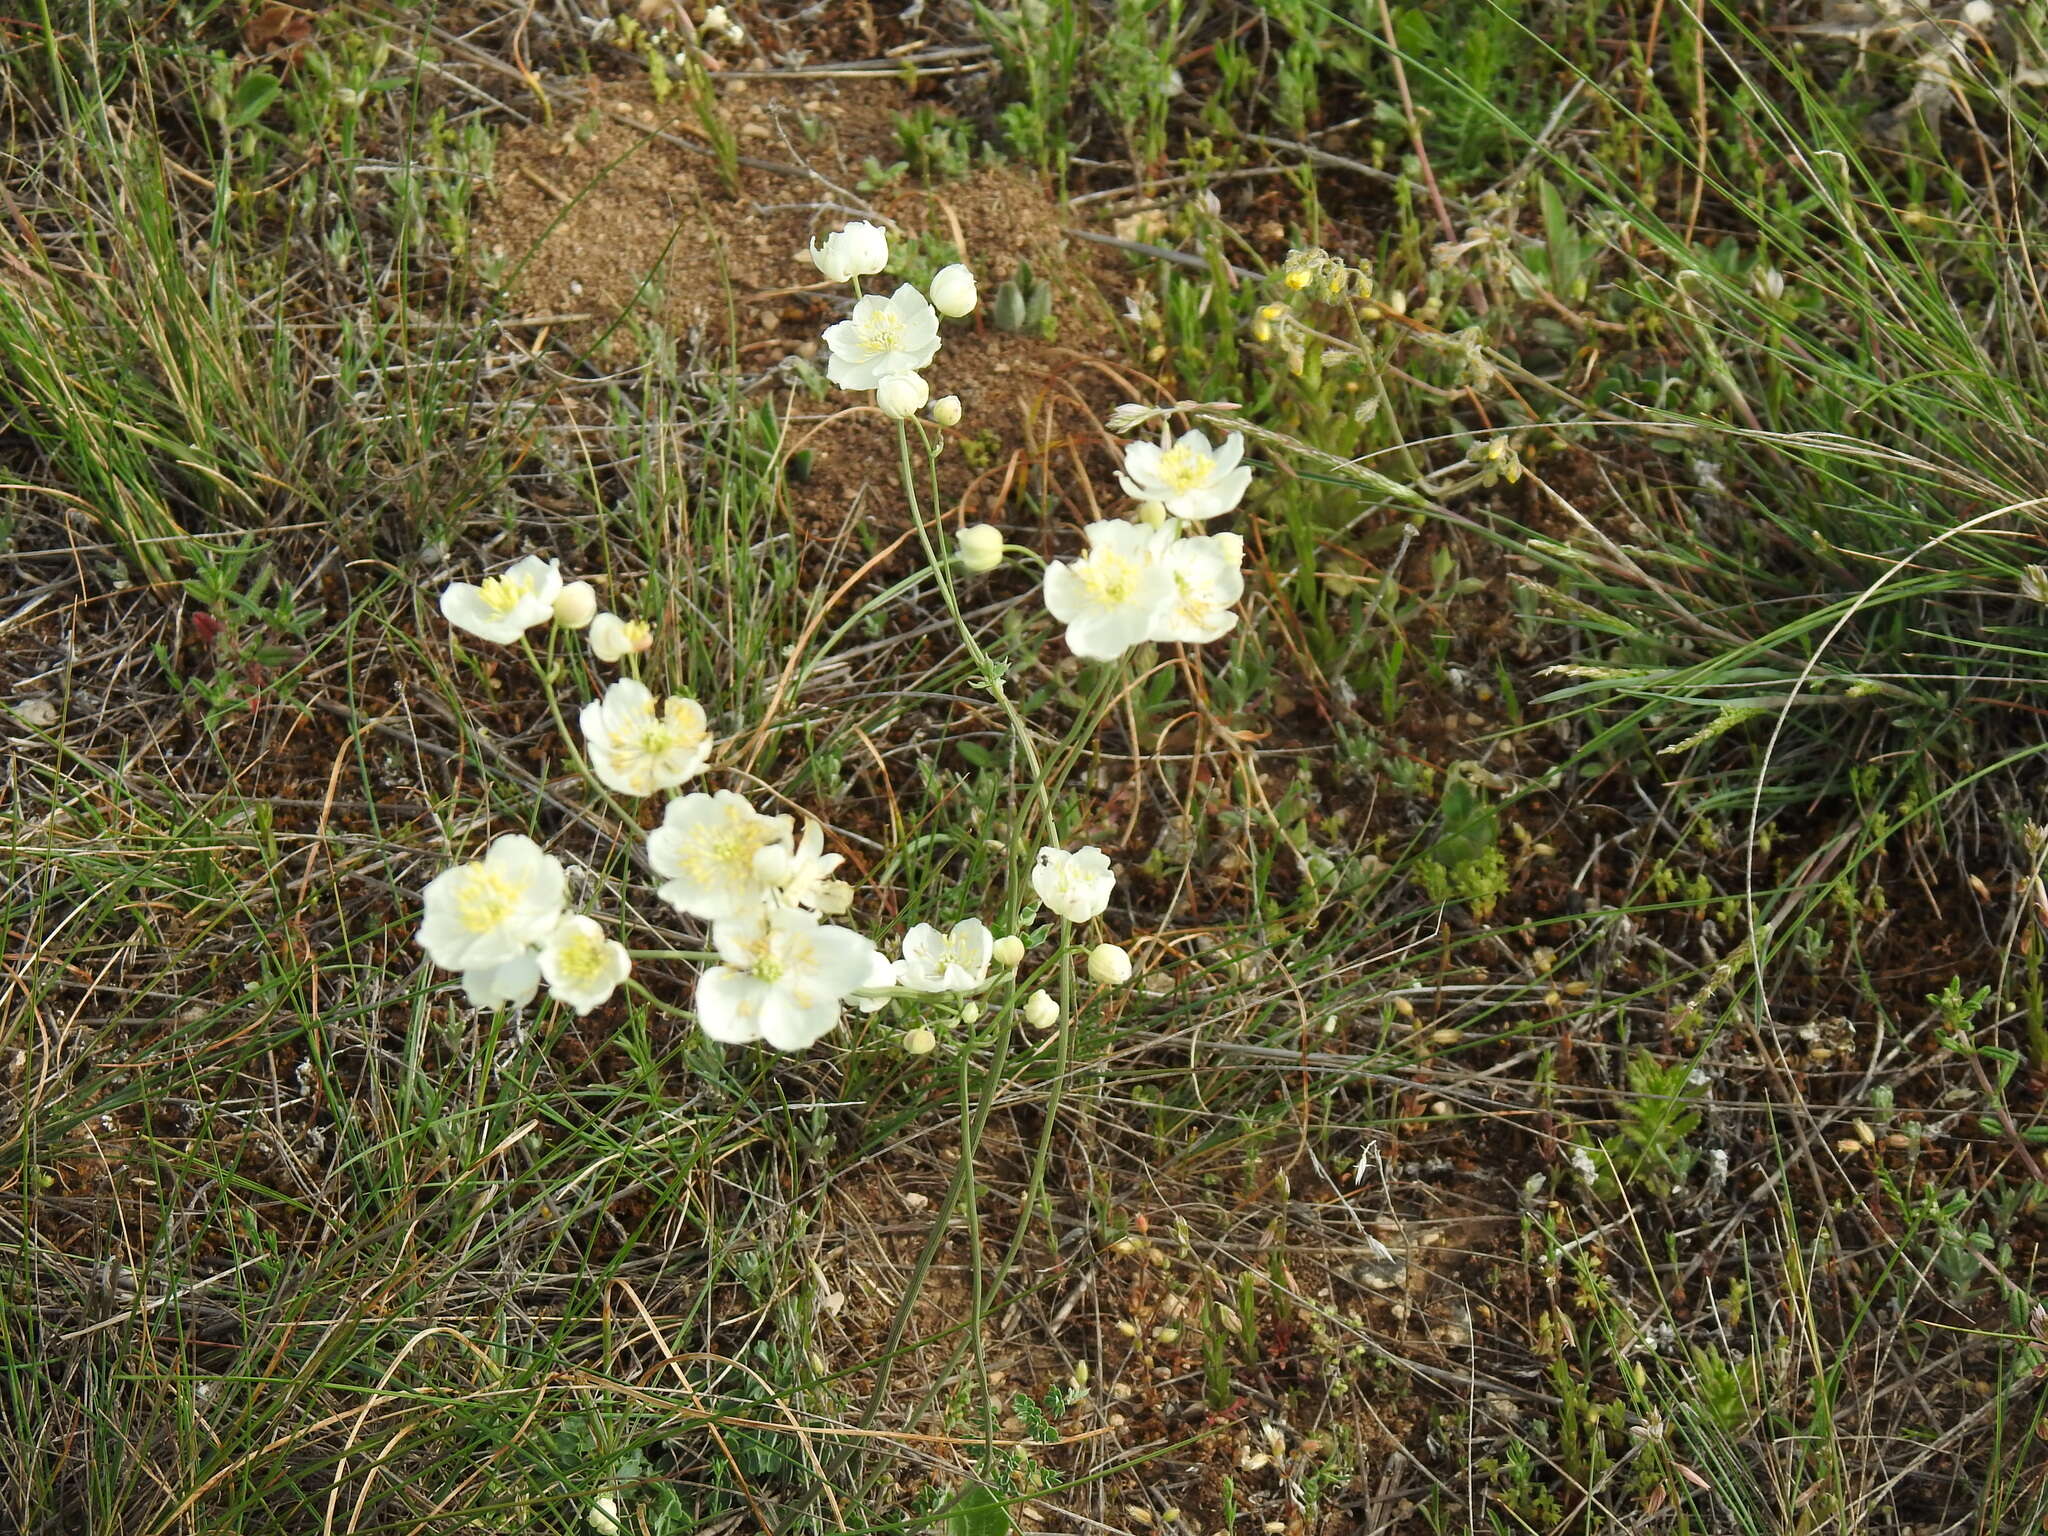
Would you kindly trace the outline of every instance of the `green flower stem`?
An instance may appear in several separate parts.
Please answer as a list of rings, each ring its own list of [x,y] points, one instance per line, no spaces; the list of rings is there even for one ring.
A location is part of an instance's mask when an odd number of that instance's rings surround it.
[[[597,778],[577,746],[560,706],[551,669],[536,654],[530,641],[522,635],[521,646],[530,664],[541,679],[549,710],[572,763],[622,823],[634,832],[639,830],[638,815],[626,806]]]
[[[862,1429],[871,1427],[885,1401],[893,1367],[900,1355],[914,1306],[942,1247],[955,1210],[972,1183],[976,1153],[988,1119],[997,1100],[1014,1033],[1016,988],[1002,1013],[989,1068],[983,1078],[982,1090],[971,1111],[963,1113],[961,1150],[955,1173],[933,1216],[933,1225],[907,1282],[882,1351],[875,1364],[876,1381],[858,1423]],[[969,1091],[967,1052],[962,1053],[962,1101],[965,1106]]]
[[[953,579],[950,560],[944,559],[930,529],[926,525],[919,502],[910,450],[909,421],[898,421],[900,473],[909,502],[912,524],[937,580],[943,602],[958,631],[988,693],[999,704],[1026,758],[1048,841],[1056,841],[1059,834],[1051,797],[1051,790],[1027,725],[1005,687],[1004,670],[982,648],[965,618]],[[931,455],[931,439],[924,438],[927,454]]]

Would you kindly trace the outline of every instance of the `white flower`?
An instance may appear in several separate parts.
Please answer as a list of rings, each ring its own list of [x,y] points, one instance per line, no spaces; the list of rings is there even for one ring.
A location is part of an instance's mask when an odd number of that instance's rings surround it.
[[[929,413],[931,419],[936,425],[949,428],[958,425],[962,417],[962,405],[958,395],[948,394],[932,402]]]
[[[1161,503],[1173,515],[1199,521],[1231,510],[1240,502],[1250,482],[1251,470],[1240,463],[1244,447],[1243,434],[1233,432],[1213,450],[1203,431],[1189,430],[1170,448],[1135,442],[1125,450],[1125,469],[1118,476],[1124,491],[1139,501]]]
[[[929,364],[939,348],[938,315],[916,289],[904,284],[888,300],[872,294],[857,301],[850,318],[827,328],[823,336],[831,354],[826,372],[832,383],[847,390],[873,390],[886,374],[919,372]]]
[[[566,880],[562,865],[526,836],[514,834],[495,839],[481,859],[440,873],[423,891],[424,915],[416,940],[434,963],[442,968],[463,971],[491,968],[519,958],[546,937],[562,910]]]
[[[850,906],[851,888],[845,882],[828,878],[843,861],[843,855],[823,853],[823,831],[817,822],[807,820],[800,843],[792,845],[785,818],[781,841],[759,848],[753,855],[754,877],[786,905],[809,908],[830,915],[840,915]],[[843,891],[846,901],[839,900]]]
[[[601,1536],[619,1536],[621,1528],[618,1518],[619,1506],[615,1498],[610,1495],[599,1495],[594,1497],[585,1517],[587,1523]]]
[[[467,999],[474,1008],[490,1010],[506,1007],[519,1011],[530,1003],[538,992],[541,976],[536,957],[531,951],[527,951],[499,965],[475,967],[462,972],[462,981]]]
[[[648,864],[664,881],[657,894],[682,912],[712,922],[741,917],[762,906],[773,893],[756,872],[755,856],[762,848],[782,842],[789,837],[788,818],[760,815],[743,797],[731,791],[696,792],[671,801],[665,809],[663,824],[648,836]]]
[[[895,964],[895,975],[900,986],[922,993],[971,992],[986,984],[993,951],[993,934],[979,918],[964,918],[945,934],[928,924],[918,924],[907,932],[902,942],[902,959]]]
[[[880,227],[867,221],[856,221],[848,224],[819,243],[814,242],[809,248],[810,258],[824,276],[833,282],[845,282],[855,277],[881,273],[887,265],[889,253],[886,232]]]
[[[1060,1005],[1045,990],[1041,989],[1032,993],[1023,1006],[1022,1012],[1027,1023],[1040,1030],[1048,1030],[1056,1026],[1060,1018]]]
[[[538,969],[547,982],[551,996],[570,1006],[581,1017],[606,1002],[631,971],[631,960],[624,946],[608,938],[602,926],[586,916],[572,915],[561,919],[538,954]]]
[[[1130,956],[1121,946],[1105,942],[1094,946],[1089,953],[1087,961],[1087,974],[1097,983],[1108,986],[1121,985],[1129,981],[1133,973],[1133,966]]]
[[[1003,563],[1004,538],[1000,530],[988,524],[974,524],[955,531],[959,562],[966,571],[978,574],[991,572]]]
[[[888,992],[897,985],[894,965],[878,950],[871,948],[868,963],[868,973],[860,989],[848,1000],[864,1013],[872,1014],[887,1006],[894,999]]]
[[[1156,614],[1173,595],[1173,584],[1157,557],[1157,548],[1149,530],[1124,521],[1099,521],[1086,528],[1090,550],[1077,561],[1047,567],[1043,594],[1049,612],[1067,627],[1066,640],[1076,656],[1109,661],[1146,638]]]
[[[785,1052],[803,1049],[838,1025],[841,1002],[867,983],[873,946],[853,931],[820,924],[814,913],[795,908],[763,907],[746,916],[713,924],[713,942],[724,963],[701,973],[695,999],[701,1028],[712,1038],[731,1045],[762,1041]]]
[[[515,643],[526,630],[553,620],[555,599],[563,588],[558,563],[528,556],[500,575],[487,578],[480,586],[458,582],[446,588],[440,600],[440,611],[452,625],[485,640],[501,644]]]
[[[973,312],[978,302],[976,281],[970,269],[958,263],[941,268],[933,278],[929,287],[930,303],[940,314],[949,317],[963,317]]]
[[[651,648],[653,641],[651,627],[642,620],[623,620],[613,613],[605,612],[597,615],[589,626],[588,636],[591,649],[600,661],[610,664],[619,662],[625,655],[643,653]]]
[[[1087,846],[1071,854],[1051,846],[1039,850],[1037,862],[1030,875],[1031,885],[1043,904],[1058,916],[1077,923],[1094,919],[1105,911],[1116,880],[1109,858],[1099,849]]]
[[[1021,965],[1026,953],[1026,947],[1022,938],[1013,934],[995,940],[992,949],[992,958],[995,963],[1012,970]]]
[[[929,397],[929,386],[922,376],[913,372],[896,372],[880,376],[875,387],[876,404],[885,416],[898,420],[908,419],[924,406]]]
[[[592,771],[605,786],[620,793],[643,796],[678,787],[702,771],[708,761],[712,744],[705,712],[695,700],[672,696],[658,705],[650,690],[634,679],[614,681],[600,701],[592,701],[582,710],[581,723]]]
[[[589,581],[576,581],[563,586],[554,599],[552,610],[554,622],[566,628],[582,629],[591,623],[597,611],[595,590]]]
[[[1218,639],[1236,625],[1237,617],[1234,605],[1242,595],[1244,583],[1238,563],[1242,550],[1241,539],[1235,546],[1223,545],[1221,537],[1195,536],[1171,540],[1159,554],[1160,563],[1172,582],[1172,593],[1154,613],[1147,635],[1148,640],[1201,644]]]
[[[727,45],[736,46],[745,41],[746,34],[744,28],[732,18],[724,6],[714,4],[706,11],[702,25],[705,31],[714,34]]]

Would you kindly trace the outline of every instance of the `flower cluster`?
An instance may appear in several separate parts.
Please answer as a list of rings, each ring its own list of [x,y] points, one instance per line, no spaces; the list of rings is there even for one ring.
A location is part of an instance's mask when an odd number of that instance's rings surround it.
[[[1198,429],[1165,444],[1135,443],[1127,450],[1119,484],[1141,505],[1137,520],[1102,520],[1084,529],[1087,551],[1075,561],[1047,567],[1044,589],[1046,608],[1067,627],[1067,642],[1077,656],[1109,661],[1144,641],[1202,644],[1220,638],[1237,624],[1235,605],[1243,594],[1243,540],[1236,533],[1200,534],[1189,529],[1240,504],[1252,474],[1242,462],[1243,434],[1233,433],[1216,446]]]
[[[675,794],[645,838],[645,862],[663,902],[707,927],[712,953],[695,986],[696,1021],[712,1040],[802,1051],[838,1025],[846,1004],[873,1013],[897,997],[947,995],[957,999],[957,1017],[973,1023],[994,964],[1014,971],[1026,957],[1022,936],[997,937],[980,917],[965,918],[945,931],[925,922],[908,929],[893,963],[864,935],[829,921],[849,913],[855,896],[816,821],[763,812],[740,793],[723,789]],[[569,880],[561,862],[523,834],[498,837],[480,859],[442,872],[427,885],[418,942],[435,965],[458,972],[473,1006],[525,1008],[545,983],[550,995],[582,1015],[606,1002],[631,975],[633,955],[591,917],[567,911]],[[637,676],[617,679],[579,712],[585,767],[609,791],[635,797],[676,790],[711,767],[715,745],[705,709],[693,698],[660,698]],[[648,625],[600,612],[589,583],[564,583],[557,563],[530,557],[478,585],[455,583],[442,594],[441,610],[457,629],[500,644],[524,643],[528,631],[545,624],[586,631],[592,656],[604,665],[630,661],[653,645]],[[1030,875],[1034,901],[1071,923],[1089,923],[1106,911],[1116,877],[1104,852],[1046,847]],[[1106,985],[1129,979],[1131,964],[1122,949],[1103,943],[1089,956],[1088,974]],[[1039,1029],[1058,1023],[1059,1005],[1042,989],[1017,1006],[1021,1017]],[[901,1037],[904,1050],[920,1055],[936,1048],[937,1036],[920,1026]]]
[[[626,669],[576,711],[581,746],[571,754],[636,831],[642,817],[612,797],[669,796],[643,847],[659,899],[703,926],[710,951],[647,956],[700,961],[693,1013],[707,1037],[801,1051],[837,1027],[848,1005],[873,1014],[896,1000],[941,999],[961,1023],[976,1023],[994,966],[1017,972],[1028,954],[1025,935],[998,935],[980,915],[944,927],[920,921],[901,936],[894,959],[843,919],[855,900],[817,820],[763,810],[735,790],[688,787],[716,767],[712,717],[695,698],[660,694],[639,675],[655,637],[648,623],[601,610],[591,582],[565,582],[557,562],[530,556],[478,584],[452,583],[440,599],[451,626],[486,642],[524,647],[548,682],[561,673],[531,651],[528,632],[545,625],[586,634],[590,662]],[[1132,517],[1091,522],[1081,556],[1046,566],[1043,597],[1076,655],[1107,661],[1144,642],[1204,644],[1232,631],[1243,592],[1244,539],[1203,525],[1238,508],[1252,480],[1241,432],[1214,443],[1198,428],[1129,446],[1117,481],[1138,506]],[[631,975],[635,956],[591,917],[570,911],[564,865],[524,835],[499,837],[480,859],[440,873],[426,886],[419,942],[434,964],[458,972],[477,1007],[525,1007],[541,989],[581,1014],[601,1005],[624,984],[659,1004]],[[960,421],[956,396],[933,401],[924,373],[941,350],[940,318],[970,315],[979,301],[974,274],[958,263],[938,271],[923,292],[906,283],[887,295],[858,292],[859,280],[887,270],[890,240],[878,225],[856,221],[809,247],[810,260],[827,279],[856,285],[850,314],[824,331],[832,383],[872,394],[878,410],[900,422],[927,408],[941,427]],[[1030,900],[1062,921],[1060,948],[1040,976],[1058,972],[1065,997],[1073,926],[1095,923],[1109,908],[1116,874],[1102,849],[1042,847],[1029,874]],[[1008,549],[999,528],[980,524],[958,530],[954,558],[969,573],[995,570]],[[1099,986],[1123,985],[1134,973],[1130,953],[1106,940],[1089,949],[1085,972]],[[1042,987],[1018,1000],[1027,982],[1013,985],[1007,1005],[1035,1029],[1057,1026],[1064,1006]],[[1179,410],[1130,405],[1110,414],[1110,429],[1126,434]],[[935,1032],[920,1025],[900,1037],[913,1056],[937,1049]],[[1000,667],[970,645],[992,692],[1002,699]],[[931,560],[941,546],[920,526]]]
[[[905,283],[887,297],[872,293],[858,298],[849,317],[827,328],[822,336],[829,353],[827,376],[838,388],[874,392],[876,407],[892,419],[908,419],[931,403],[931,418],[941,426],[956,425],[962,413],[957,397],[949,395],[933,401],[923,373],[940,349],[940,317],[962,318],[978,307],[978,289],[973,273],[962,264],[943,267],[929,283],[928,295]],[[863,220],[848,225],[809,248],[810,261],[832,282],[850,282],[885,271],[889,257],[886,231]]]
[[[592,918],[565,913],[567,879],[562,864],[522,834],[495,839],[482,859],[446,870],[429,883],[423,894],[424,918],[416,939],[435,964],[461,973],[466,994],[474,1006],[522,1008],[533,1000],[544,978],[552,995],[583,1015],[605,1002],[632,970],[630,956]]]

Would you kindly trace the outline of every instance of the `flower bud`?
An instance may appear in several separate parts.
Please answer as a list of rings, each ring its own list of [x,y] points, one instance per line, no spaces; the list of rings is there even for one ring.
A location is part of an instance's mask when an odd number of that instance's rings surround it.
[[[577,581],[565,585],[557,595],[553,605],[554,622],[569,629],[583,629],[593,621],[597,610],[597,601],[594,588],[588,581]]]
[[[1022,963],[1026,953],[1026,947],[1022,938],[1016,935],[1007,935],[996,940],[992,947],[992,958],[998,965],[1014,970]]]
[[[934,276],[929,289],[929,298],[932,305],[942,316],[963,317],[973,312],[979,302],[975,277],[966,266],[956,263],[944,267]]]
[[[933,1052],[937,1044],[937,1038],[934,1032],[928,1028],[918,1027],[907,1031],[901,1036],[900,1043],[901,1049],[908,1055],[915,1057],[925,1056]]]
[[[886,374],[879,379],[875,393],[875,404],[885,415],[898,420],[908,419],[924,406],[929,398],[929,386],[920,374],[909,372]]]
[[[942,427],[952,427],[958,425],[962,417],[962,406],[958,396],[950,394],[932,402],[929,413],[933,422]]]
[[[1166,525],[1169,516],[1163,503],[1147,501],[1140,504],[1137,510],[1135,520],[1144,527],[1157,529]]]
[[[1087,962],[1087,970],[1091,979],[1101,985],[1114,986],[1128,983],[1133,973],[1133,965],[1128,952],[1116,944],[1104,942],[1097,945],[1090,951]]]
[[[1000,530],[988,524],[974,524],[956,531],[959,563],[968,571],[976,574],[992,571],[1002,564],[1004,541]]]
[[[961,1023],[965,1025],[973,1025],[979,1021],[982,1013],[981,1005],[975,1001],[970,1000],[961,1005],[958,1016]]]
[[[1026,1022],[1036,1029],[1049,1030],[1056,1026],[1060,1019],[1060,1006],[1045,990],[1041,989],[1034,992],[1026,1001],[1022,1010]]]
[[[651,628],[642,620],[626,621],[609,612],[597,614],[587,629],[592,650],[599,660],[608,663],[615,663],[627,655],[643,653],[651,649],[653,641]]]

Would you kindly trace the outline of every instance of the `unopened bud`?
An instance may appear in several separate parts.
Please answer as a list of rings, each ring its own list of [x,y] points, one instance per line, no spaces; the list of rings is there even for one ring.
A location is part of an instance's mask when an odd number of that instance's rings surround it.
[[[1090,951],[1087,962],[1087,970],[1090,977],[1099,984],[1109,986],[1121,985],[1129,981],[1133,973],[1133,964],[1127,951],[1115,944],[1106,942],[1097,945]]]
[[[583,629],[593,621],[597,611],[597,600],[594,588],[588,581],[576,581],[562,587],[554,600],[553,615],[556,623],[570,629]]]

